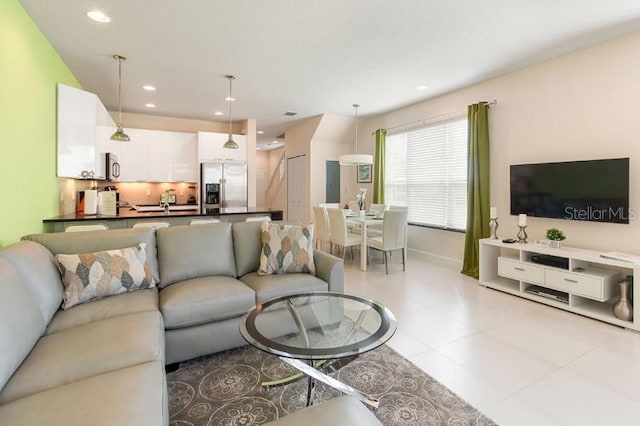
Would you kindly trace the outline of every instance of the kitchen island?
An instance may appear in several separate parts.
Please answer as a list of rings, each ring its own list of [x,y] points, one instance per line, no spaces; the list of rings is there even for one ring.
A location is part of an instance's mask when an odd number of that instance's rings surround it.
[[[274,220],[283,220],[283,210],[274,210],[266,208],[253,207],[245,208],[221,208],[219,212],[211,214],[203,214],[196,210],[181,210],[165,212],[139,212],[129,207],[120,207],[117,215],[113,216],[99,215],[85,215],[81,213],[70,213],[42,220],[49,228],[49,232],[62,232],[69,226],[87,224],[104,224],[110,229],[126,228],[131,227],[136,223],[143,222],[168,222],[171,226],[186,225],[193,219],[216,218],[223,222],[244,221],[247,217],[256,216],[269,216]]]

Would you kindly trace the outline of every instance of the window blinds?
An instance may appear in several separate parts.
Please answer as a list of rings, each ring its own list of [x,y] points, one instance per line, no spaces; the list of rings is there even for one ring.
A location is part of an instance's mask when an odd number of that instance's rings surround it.
[[[385,176],[385,203],[409,205],[409,223],[439,227],[445,229],[464,230],[466,226],[467,184],[467,118],[460,118],[438,123],[404,133],[387,136],[386,145]]]

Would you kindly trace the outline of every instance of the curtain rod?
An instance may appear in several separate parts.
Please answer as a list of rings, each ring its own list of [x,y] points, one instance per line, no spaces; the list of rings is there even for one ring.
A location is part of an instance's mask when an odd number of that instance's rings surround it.
[[[423,124],[429,121],[434,119],[452,115],[457,113],[455,112],[449,112],[451,113],[442,114],[425,118],[420,120],[415,121],[398,125],[392,127],[388,127],[384,130],[388,131],[403,127],[410,126],[416,124]],[[488,107],[497,105],[497,100],[495,99],[489,102],[485,101],[481,101],[478,103],[486,103]],[[370,134],[375,135],[375,131]]]

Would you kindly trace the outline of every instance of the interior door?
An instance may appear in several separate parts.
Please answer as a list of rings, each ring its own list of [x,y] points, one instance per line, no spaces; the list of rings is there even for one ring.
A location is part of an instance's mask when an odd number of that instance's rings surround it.
[[[340,166],[338,161],[335,161],[326,161],[326,180],[325,199],[325,203],[340,203]]]
[[[308,223],[307,213],[308,199],[307,168],[306,155],[303,155],[287,159],[287,220],[302,223]]]

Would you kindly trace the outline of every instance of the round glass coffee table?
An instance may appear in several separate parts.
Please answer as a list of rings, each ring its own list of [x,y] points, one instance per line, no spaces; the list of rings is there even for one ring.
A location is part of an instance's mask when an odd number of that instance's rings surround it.
[[[396,319],[389,309],[372,300],[357,296],[334,292],[310,292],[275,298],[258,305],[247,313],[240,322],[240,332],[244,339],[253,346],[278,357],[300,371],[308,377],[307,404],[313,403],[314,380],[318,380],[356,398],[375,408],[379,405],[377,399],[363,394],[356,389],[328,375],[329,367],[334,371],[344,364],[345,359],[349,362],[359,355],[381,346],[392,337],[396,329]],[[285,379],[280,381],[262,384],[267,386],[286,383],[291,380]]]

